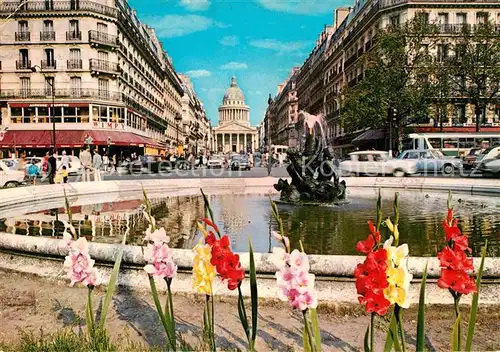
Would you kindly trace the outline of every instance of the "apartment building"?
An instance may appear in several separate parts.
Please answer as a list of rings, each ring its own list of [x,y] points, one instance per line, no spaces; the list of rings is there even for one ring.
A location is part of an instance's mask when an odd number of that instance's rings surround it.
[[[180,144],[184,144],[184,150],[197,154],[200,151],[210,151],[211,131],[210,126],[210,122],[207,117],[203,105],[196,95],[193,84],[190,78],[186,75],[181,74],[180,77],[185,94],[182,98],[182,120],[178,122],[181,126],[182,135],[179,138]]]
[[[157,154],[162,153],[175,143],[175,116],[181,113],[182,86],[169,58],[155,34],[154,30],[141,22],[125,0],[76,1],[29,1],[13,2],[5,1],[0,3],[0,124],[3,131],[0,149],[22,149],[34,154],[40,154],[52,148],[52,123],[55,122],[56,147],[75,153],[88,141],[101,150],[109,149],[110,154],[136,153]]]
[[[352,7],[336,9],[334,13],[334,25],[325,27],[310,54],[302,66],[296,81],[299,109],[314,114],[322,114],[327,119],[328,125],[326,132],[329,143],[340,153],[348,151],[354,147],[352,141],[364,131],[348,134],[343,129],[340,122],[341,113],[340,102],[342,87],[346,85],[353,86],[363,78],[364,68],[359,58],[372,47],[378,29],[390,24],[395,25],[406,22],[417,14],[424,13],[428,21],[439,24],[441,35],[448,38],[451,44],[459,26],[494,20],[500,29],[500,2],[496,0],[475,1],[471,0],[438,0],[434,1],[422,0],[357,0]],[[474,108],[460,99],[450,100],[452,106],[444,122],[445,131],[473,133],[475,124]],[[484,111],[485,121],[482,131],[500,132],[500,105],[490,107]],[[436,132],[438,129],[436,116],[429,116],[429,121],[423,125],[413,126],[415,132]],[[445,44],[437,47],[437,57],[444,57],[449,54],[449,47]]]

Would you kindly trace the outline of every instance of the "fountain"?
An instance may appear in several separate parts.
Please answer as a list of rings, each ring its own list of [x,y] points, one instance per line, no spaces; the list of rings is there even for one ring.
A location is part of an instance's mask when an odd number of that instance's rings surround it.
[[[287,171],[291,179],[291,183],[281,178],[274,187],[280,194],[280,202],[295,204],[310,204],[327,205],[345,203],[346,186],[345,181],[340,181],[337,173],[335,170],[335,161],[327,145],[324,130],[325,121],[321,115],[315,116],[301,111],[299,114],[299,121],[303,121],[302,127],[305,131],[306,140],[303,150],[289,149],[287,153],[290,163],[287,167]],[[315,131],[319,127],[319,136]]]

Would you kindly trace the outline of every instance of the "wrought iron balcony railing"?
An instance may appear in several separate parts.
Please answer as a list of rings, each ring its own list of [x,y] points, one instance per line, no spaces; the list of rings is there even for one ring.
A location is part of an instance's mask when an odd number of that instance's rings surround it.
[[[96,72],[100,72],[111,73],[116,74],[120,72],[119,65],[116,63],[111,62],[107,60],[95,59],[90,59],[90,70]]]
[[[41,68],[47,70],[55,70],[56,68],[56,60],[42,60],[41,63]]]
[[[30,41],[30,32],[26,31],[22,31],[20,32],[16,32],[15,35],[15,40],[18,41]]]
[[[70,70],[81,70],[83,67],[82,60],[80,59],[70,59],[72,60],[67,60],[67,69]]]
[[[4,15],[9,15],[13,13],[20,14],[29,13],[52,12],[86,11],[100,14],[111,17],[117,17],[118,12],[116,8],[110,7],[102,4],[96,1],[79,0],[57,1],[45,0],[47,1],[26,1],[22,2],[18,1],[8,1],[0,3],[0,16]]]
[[[94,43],[94,44],[110,46],[114,47],[118,47],[119,43],[117,37],[118,36],[108,34],[103,32],[93,30],[89,30],[89,39],[90,43]]]
[[[40,41],[54,41],[55,39],[55,31],[41,31],[40,34]]]
[[[69,41],[78,41],[82,39],[82,35],[81,31],[67,31],[66,34],[66,40]]]
[[[65,98],[88,99],[97,99],[113,101],[121,101],[121,93],[96,89],[71,88],[69,89],[54,89],[54,96],[57,98]],[[9,90],[4,89],[0,91],[0,97],[3,98],[13,99],[20,98],[35,98],[46,99],[52,96],[52,89],[31,89]]]
[[[17,60],[16,63],[16,69],[19,70],[31,70],[31,61],[29,60]]]

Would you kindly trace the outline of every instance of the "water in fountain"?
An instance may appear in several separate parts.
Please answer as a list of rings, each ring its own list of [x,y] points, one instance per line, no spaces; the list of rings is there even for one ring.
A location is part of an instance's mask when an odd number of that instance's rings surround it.
[[[325,128],[325,121],[322,115],[315,116],[304,112],[300,112],[299,117],[303,122],[303,126],[306,130],[306,141],[303,150],[299,151],[292,149],[288,149],[288,157],[291,163],[286,167],[291,179],[291,184],[286,180],[281,179],[273,187],[280,192],[280,200],[289,203],[306,203],[333,204],[341,202],[345,199],[346,186],[344,181],[340,182],[333,163],[331,154],[326,141]],[[319,137],[315,130],[317,126],[319,129]]]

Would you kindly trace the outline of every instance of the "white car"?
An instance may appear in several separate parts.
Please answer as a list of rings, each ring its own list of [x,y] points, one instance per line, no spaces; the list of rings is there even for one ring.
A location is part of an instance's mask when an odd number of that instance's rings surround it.
[[[68,155],[69,161],[68,175],[80,175],[82,172],[82,166],[80,161],[78,157],[76,156]],[[58,154],[57,159],[57,163],[56,165],[58,170],[60,169],[62,162],[62,156]]]
[[[490,174],[496,177],[500,177],[500,159],[498,158],[496,159],[490,159],[485,162],[480,164],[478,168],[479,170],[485,174]]]
[[[417,163],[413,160],[402,160],[389,158],[389,153],[384,151],[361,151],[348,154],[351,159],[341,162],[339,167],[342,174],[356,175],[392,175],[399,177],[417,173]]]
[[[473,164],[473,167],[478,169],[481,170],[484,164],[488,162],[489,161],[496,159],[500,154],[500,146],[495,146],[497,147],[490,147],[486,149],[477,156],[476,159]]]
[[[13,170],[9,169],[7,165],[2,161],[0,159],[0,187],[5,187],[9,188],[12,187],[16,187],[24,182],[25,178],[25,174],[24,171],[18,170]]]
[[[222,157],[218,155],[212,155],[208,161],[207,164],[207,168],[222,168],[224,163],[224,161]]]

